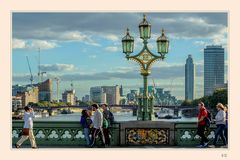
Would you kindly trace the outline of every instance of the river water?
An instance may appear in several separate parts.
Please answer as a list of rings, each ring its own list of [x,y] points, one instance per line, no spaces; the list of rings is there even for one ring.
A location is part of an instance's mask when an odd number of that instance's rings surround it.
[[[79,121],[80,119],[81,113],[73,113],[71,114],[60,114],[53,116],[39,118],[35,118],[35,121]],[[132,112],[120,112],[118,113],[113,113],[116,122],[117,121],[132,121],[137,120],[137,117],[132,115]],[[192,118],[188,118],[182,117],[179,119],[157,119],[157,118],[153,121],[161,121],[178,122],[197,122],[197,118],[196,117]]]

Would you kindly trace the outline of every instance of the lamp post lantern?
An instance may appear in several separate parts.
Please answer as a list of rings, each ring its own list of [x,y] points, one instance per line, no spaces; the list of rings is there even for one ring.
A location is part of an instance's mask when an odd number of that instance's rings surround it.
[[[137,54],[135,55],[131,55],[134,49],[134,39],[131,35],[130,37],[129,29],[128,28],[126,34],[127,35],[122,38],[122,43],[123,53],[125,53],[126,57],[128,60],[132,60],[136,62],[140,65],[140,72],[143,77],[143,83],[144,87],[143,91],[143,95],[139,96],[138,108],[138,112],[137,119],[145,121],[146,120],[152,120],[154,116],[153,113],[153,96],[148,94],[148,87],[147,78],[148,76],[151,72],[151,65],[158,60],[164,60],[165,56],[168,52],[169,45],[169,41],[167,37],[166,37],[163,29],[162,28],[162,33],[160,37],[157,38],[157,52],[160,54],[155,54],[150,51],[147,44],[148,44],[148,39],[150,39],[151,35],[151,24],[147,21],[146,16],[147,15],[143,15],[143,20],[139,25],[140,38],[143,39],[143,47],[141,51]]]

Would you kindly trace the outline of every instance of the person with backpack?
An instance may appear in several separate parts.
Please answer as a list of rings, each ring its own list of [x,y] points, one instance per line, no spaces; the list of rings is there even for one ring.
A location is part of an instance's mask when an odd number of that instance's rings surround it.
[[[110,144],[110,136],[109,138],[110,134],[109,136],[110,132],[109,127],[113,124],[114,118],[113,113],[112,115],[112,111],[111,113],[109,109],[108,111],[108,107],[107,104],[102,104],[101,106],[103,110],[103,119],[104,117],[103,124],[103,131],[105,139],[105,142],[108,147]]]
[[[82,124],[84,136],[86,141],[86,145],[89,146],[91,141],[90,140],[90,135],[89,137],[90,133],[90,129],[92,128],[92,121],[87,110],[82,110],[82,115],[80,121],[81,126]]]
[[[201,142],[199,146],[197,147],[207,147],[207,146],[209,142],[209,141],[205,135],[206,127],[207,129],[206,123],[206,119],[208,116],[208,112],[203,102],[199,102],[198,106],[199,110],[198,117],[198,124],[197,133],[201,138]]]
[[[99,136],[102,143],[102,146],[105,147],[105,140],[103,132],[103,114],[100,110],[98,104],[93,104],[92,107],[93,112],[94,110],[93,121],[93,125],[92,140],[90,147],[94,147],[96,143],[96,137]]]
[[[218,103],[216,106],[216,107],[218,111],[216,117],[215,115],[215,120],[217,128],[216,127],[215,133],[215,137],[213,143],[213,145],[211,145],[208,147],[215,148],[217,142],[219,138],[219,136],[220,136],[223,142],[224,146],[221,147],[225,147],[226,145],[226,140],[224,136],[224,131],[226,124],[226,114],[224,110],[226,108],[222,105],[224,104]]]

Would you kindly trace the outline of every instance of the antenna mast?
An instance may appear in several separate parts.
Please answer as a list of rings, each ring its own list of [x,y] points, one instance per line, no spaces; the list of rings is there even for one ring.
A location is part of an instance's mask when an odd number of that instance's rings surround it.
[[[71,79],[71,90],[73,90],[73,81]]]
[[[38,48],[38,81],[39,85],[41,81],[41,74],[40,61],[40,48]]]
[[[59,102],[59,85],[60,79],[57,77],[53,78],[56,80],[57,90],[57,102]]]
[[[27,55],[26,57],[27,61],[30,74],[31,87],[32,85],[33,87],[33,77],[30,65],[30,63]]]

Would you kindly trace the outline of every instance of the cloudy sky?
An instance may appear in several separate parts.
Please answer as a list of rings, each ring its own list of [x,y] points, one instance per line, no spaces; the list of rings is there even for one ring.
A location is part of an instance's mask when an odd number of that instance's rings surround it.
[[[142,20],[142,13],[31,13],[13,13],[12,18],[12,64],[13,84],[25,84],[30,83],[29,78],[29,73],[26,58],[28,56],[33,73],[35,82],[38,81],[37,74],[38,61],[37,63],[38,49],[40,47],[41,63],[41,70],[47,72],[43,79],[58,77],[61,79],[61,92],[69,88],[72,80],[79,98],[88,93],[91,86],[106,85],[123,85],[125,94],[131,89],[136,89],[142,86],[142,78],[139,73],[139,66],[134,62],[126,60],[121,48],[121,38],[124,37],[127,26],[130,30],[130,34],[135,38],[135,50],[133,54],[139,52],[142,46],[141,40],[139,37],[138,25]],[[203,48],[207,45],[223,45],[225,49],[225,64],[227,69],[227,13],[146,13],[148,21],[152,24],[152,36],[148,46],[156,53],[156,40],[163,27],[170,41],[170,49],[165,61],[160,61],[154,64],[152,68],[152,73],[149,77],[149,85],[153,85],[153,80],[157,86],[171,91],[173,95],[180,99],[184,99],[184,66],[187,56],[191,53],[196,67],[196,97],[203,97]],[[56,86],[54,81],[53,89],[56,94]],[[227,77],[227,70],[225,76]]]

